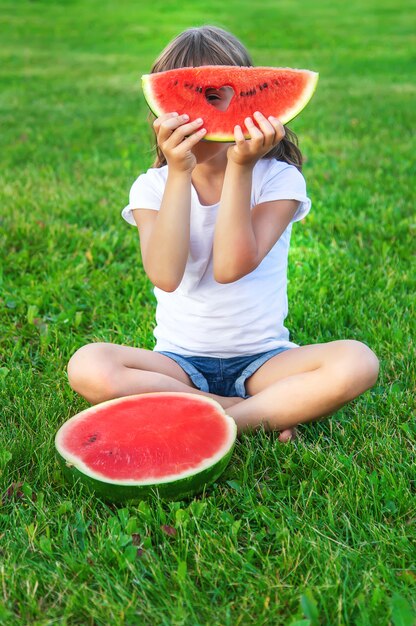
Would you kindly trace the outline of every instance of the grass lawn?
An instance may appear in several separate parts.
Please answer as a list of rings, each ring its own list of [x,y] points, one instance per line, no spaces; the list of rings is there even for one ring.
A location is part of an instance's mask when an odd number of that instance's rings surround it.
[[[415,30],[411,4],[389,0],[313,0],[200,2],[78,0],[1,2],[0,91],[0,311],[1,474],[0,551],[0,623],[49,625],[280,626],[413,626],[415,617],[414,474],[415,428],[411,390],[414,383],[414,276],[411,271],[414,198],[414,61],[411,54]],[[293,229],[289,274],[289,315],[287,321],[293,341],[304,344],[351,338],[365,342],[376,352],[382,365],[377,386],[327,420],[301,427],[298,442],[285,446],[263,431],[241,438],[226,473],[203,497],[177,503],[154,500],[127,507],[109,505],[65,484],[54,457],[54,434],[64,420],[89,405],[69,389],[65,365],[76,349],[91,341],[107,341],[151,348],[155,304],[151,286],[141,267],[137,233],[119,217],[133,180],[150,166],[152,155],[146,108],[138,81],[167,42],[183,28],[210,22],[234,32],[252,52],[255,64],[309,68],[321,72],[317,92],[307,109],[291,124],[306,158],[304,173],[313,205],[310,215]]]

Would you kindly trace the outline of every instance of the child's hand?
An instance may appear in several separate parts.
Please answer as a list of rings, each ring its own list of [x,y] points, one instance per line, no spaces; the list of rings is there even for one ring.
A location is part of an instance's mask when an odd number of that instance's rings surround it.
[[[156,135],[158,146],[162,151],[171,170],[186,172],[191,172],[197,164],[196,159],[191,150],[203,137],[206,133],[206,129],[202,128],[203,120],[199,119],[186,123],[190,116],[184,115],[179,116],[177,113],[169,113],[156,119],[153,124]]]
[[[250,135],[250,139],[246,140],[241,128],[238,124],[234,129],[235,145],[229,148],[227,152],[228,159],[240,165],[253,165],[279,143],[285,137],[285,129],[278,119],[270,117],[268,119],[258,111],[253,115],[260,128],[256,126],[251,118],[245,118],[245,125]]]

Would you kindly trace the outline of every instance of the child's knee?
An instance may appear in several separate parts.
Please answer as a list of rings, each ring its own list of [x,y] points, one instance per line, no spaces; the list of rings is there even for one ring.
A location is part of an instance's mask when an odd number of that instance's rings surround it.
[[[94,343],[83,346],[75,352],[68,363],[67,370],[69,383],[72,389],[84,397],[90,402],[95,403],[103,401],[117,397],[117,390],[115,387],[114,365],[111,360],[108,350],[108,346],[104,343]]]
[[[351,341],[355,349],[355,355],[354,368],[357,373],[357,376],[360,378],[367,389],[371,388],[377,380],[379,372],[379,360],[373,351],[364,343],[357,341]]]
[[[367,361],[367,374],[369,382],[369,388],[373,386],[376,382],[378,378],[380,366],[379,360],[374,352],[367,346],[365,346],[367,349],[367,353],[366,357]]]
[[[342,342],[342,358],[340,358],[337,365],[334,369],[334,374],[337,375],[340,383],[341,392],[352,398],[357,396],[369,389],[376,383],[379,372],[379,360],[372,350],[365,344],[359,341],[353,340],[346,340]]]

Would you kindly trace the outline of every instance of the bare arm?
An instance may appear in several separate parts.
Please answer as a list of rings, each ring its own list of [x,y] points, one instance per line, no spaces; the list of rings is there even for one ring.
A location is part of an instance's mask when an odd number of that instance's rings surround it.
[[[137,209],[132,212],[139,230],[140,242],[143,266],[148,277],[154,285],[165,291],[174,291],[181,282],[185,268],[189,250],[191,191],[191,176],[184,173],[168,175],[161,206],[159,211],[147,209]]]
[[[174,291],[181,282],[185,269],[189,251],[191,195],[191,173],[196,164],[196,160],[190,149],[206,134],[204,129],[198,130],[202,123],[196,121],[186,124],[187,120],[172,113],[157,119],[154,124],[158,142],[166,158],[168,165],[168,177],[159,211],[140,208],[133,210],[133,215],[139,230],[143,266],[153,285],[165,291]]]
[[[214,239],[214,277],[217,282],[226,283],[235,281],[254,270],[260,263],[283,233],[299,206],[299,202],[295,200],[281,200],[266,202],[258,205],[251,209],[251,196],[252,170],[229,163],[226,171]]]
[[[233,282],[254,270],[283,233],[299,206],[299,202],[295,200],[279,200],[263,203],[251,209],[252,171],[257,160],[281,140],[284,135],[284,127],[276,120],[270,119],[270,123],[260,114],[254,114],[261,129],[256,127],[249,117],[245,123],[252,139],[246,141],[240,127],[235,128],[236,145],[228,150],[228,159],[214,237],[214,279],[221,283]]]

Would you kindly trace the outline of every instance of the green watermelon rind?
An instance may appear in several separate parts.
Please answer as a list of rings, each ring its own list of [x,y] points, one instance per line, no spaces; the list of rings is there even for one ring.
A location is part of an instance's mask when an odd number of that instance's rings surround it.
[[[191,496],[201,492],[207,486],[216,481],[226,468],[231,458],[237,436],[237,426],[233,418],[227,415],[221,405],[212,398],[181,392],[154,392],[127,397],[133,401],[135,397],[146,396],[169,396],[182,397],[191,396],[192,400],[214,405],[226,421],[228,434],[221,453],[217,451],[215,462],[206,459],[201,467],[195,471],[187,470],[185,477],[163,478],[154,482],[148,480],[141,483],[129,480],[102,479],[73,454],[66,451],[61,440],[62,434],[70,423],[89,413],[99,411],[101,407],[118,404],[128,398],[120,398],[104,402],[99,405],[92,406],[82,411],[65,422],[58,431],[55,437],[55,452],[65,477],[72,485],[79,482],[92,492],[106,500],[114,502],[138,501],[147,498],[156,492],[164,499],[179,499]]]
[[[309,102],[315,93],[319,78],[319,73],[306,70],[304,71],[309,71],[310,79],[308,85],[303,94],[303,98],[301,98],[297,101],[295,106],[280,119],[281,124],[286,124],[290,121],[297,117],[306,106]]]
[[[298,99],[293,107],[285,115],[280,117],[279,120],[282,124],[286,124],[299,115],[309,102],[315,93],[319,78],[319,73],[309,70],[300,70],[293,68],[275,68],[284,70],[292,69],[296,71],[309,73],[310,79],[304,92],[302,98]],[[159,108],[157,102],[154,97],[151,87],[151,80],[152,74],[145,74],[141,76],[142,90],[148,106],[156,118],[166,113]],[[233,143],[235,139],[234,135],[216,134],[208,134],[204,136],[203,141],[209,141],[219,143]],[[245,138],[247,139],[251,136],[243,130]],[[267,67],[263,69],[271,69]]]
[[[114,483],[107,483],[93,478],[80,471],[73,465],[67,462],[65,458],[56,450],[56,455],[65,478],[70,484],[75,485],[81,484],[90,492],[106,501],[118,503],[129,503],[133,504],[157,495],[166,500],[178,500],[190,498],[200,493],[219,478],[225,470],[232,456],[235,445],[234,442],[230,449],[218,462],[202,471],[178,480],[156,484],[140,485],[126,485]]]

